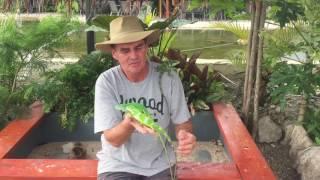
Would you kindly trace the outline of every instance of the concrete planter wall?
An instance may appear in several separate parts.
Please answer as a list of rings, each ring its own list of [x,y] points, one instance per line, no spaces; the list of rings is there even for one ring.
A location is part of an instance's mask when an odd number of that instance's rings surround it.
[[[42,179],[66,179],[79,180],[96,179],[97,160],[91,160],[52,159],[27,159],[26,156],[33,147],[40,143],[48,141],[67,140],[77,140],[86,129],[79,129],[72,135],[68,134],[69,132],[59,130],[59,131],[54,130],[57,124],[49,119],[54,119],[54,114],[43,116],[42,107],[38,106],[34,107],[32,119],[27,120],[16,120],[12,122],[4,129],[0,133],[0,179]],[[245,179],[263,179],[272,180],[276,178],[241,121],[237,113],[231,105],[217,104],[213,106],[214,111],[210,116],[214,115],[216,123],[210,123],[206,130],[201,126],[207,126],[204,122],[200,123],[201,131],[208,131],[218,132],[212,129],[211,125],[216,124],[219,129],[219,136],[223,141],[225,147],[229,153],[232,162],[224,163],[178,163],[178,179],[211,179]],[[94,135],[88,137],[81,137],[81,141],[85,138],[89,140],[99,138]],[[211,134],[210,138],[216,138],[217,134]],[[94,127],[88,123],[87,128],[90,129]]]

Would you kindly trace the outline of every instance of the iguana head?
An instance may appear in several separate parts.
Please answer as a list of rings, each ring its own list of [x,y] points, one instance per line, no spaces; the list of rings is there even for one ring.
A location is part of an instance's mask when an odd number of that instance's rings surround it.
[[[126,109],[127,105],[125,104],[117,104],[115,107],[115,109],[119,110],[123,112],[128,111]]]

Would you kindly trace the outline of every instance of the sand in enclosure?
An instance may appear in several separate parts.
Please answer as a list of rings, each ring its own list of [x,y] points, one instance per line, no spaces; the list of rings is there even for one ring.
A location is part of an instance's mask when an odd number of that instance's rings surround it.
[[[188,156],[183,156],[178,155],[178,161],[191,162],[206,162],[221,163],[228,162],[229,160],[228,156],[222,144],[214,141],[204,141],[202,142],[197,142],[197,145],[194,150],[192,154]],[[47,144],[36,146],[29,155],[28,158],[54,159],[75,159],[71,152],[75,142],[53,142]],[[101,145],[100,141],[81,141],[81,148],[85,149],[86,153],[86,157],[83,159],[96,159],[96,153],[101,149]],[[176,146],[176,142],[173,144]]]

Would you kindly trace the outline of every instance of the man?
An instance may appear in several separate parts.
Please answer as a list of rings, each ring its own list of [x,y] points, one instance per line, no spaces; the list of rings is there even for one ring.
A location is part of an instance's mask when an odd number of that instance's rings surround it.
[[[97,153],[98,161],[98,179],[106,179],[110,180],[117,179],[161,179],[163,180],[170,179],[170,169],[175,160],[174,150],[166,142],[170,164],[158,137],[154,135],[154,131],[142,125],[136,119],[126,116],[122,116],[121,112],[115,109],[115,105],[124,103],[133,102],[139,103],[145,106],[152,115],[157,123],[163,128],[167,130],[170,121],[175,125],[178,143],[177,152],[183,155],[187,155],[191,153],[195,145],[196,141],[195,137],[192,133],[192,125],[190,119],[190,115],[186,103],[182,84],[177,74],[173,72],[169,75],[165,72],[159,82],[160,74],[157,69],[158,64],[148,61],[147,56],[148,47],[158,41],[160,33],[158,30],[144,31],[137,17],[129,16],[115,18],[110,24],[110,40],[96,44],[96,48],[103,51],[111,52],[114,59],[118,61],[119,65],[102,73],[97,80],[95,88],[95,110],[94,114],[95,124],[95,133],[103,132],[101,138],[102,146],[102,150]]]

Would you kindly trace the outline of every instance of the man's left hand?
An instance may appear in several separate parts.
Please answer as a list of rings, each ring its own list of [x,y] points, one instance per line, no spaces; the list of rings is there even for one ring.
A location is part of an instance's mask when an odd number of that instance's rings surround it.
[[[179,131],[177,137],[178,142],[177,153],[181,154],[182,155],[189,155],[192,151],[194,148],[196,144],[196,139],[194,135],[192,133],[188,132],[187,131],[182,129],[182,130]]]

